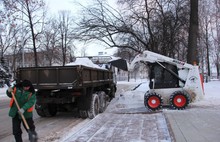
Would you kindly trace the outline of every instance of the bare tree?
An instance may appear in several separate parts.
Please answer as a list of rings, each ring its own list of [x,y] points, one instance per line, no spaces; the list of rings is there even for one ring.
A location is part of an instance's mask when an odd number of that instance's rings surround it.
[[[185,7],[189,4],[183,0],[175,2],[169,1],[135,0],[121,0],[117,2],[120,6],[120,10],[113,8],[103,1],[97,0],[97,3],[92,7],[86,7],[82,13],[83,17],[79,24],[77,31],[79,35],[79,39],[86,41],[98,40],[106,44],[106,46],[111,47],[125,48],[133,50],[136,52],[141,52],[144,50],[149,50],[161,53],[170,56],[176,56],[175,52],[180,51],[181,50],[177,48],[183,48],[182,51],[186,51],[185,50],[186,46],[186,41],[187,33],[186,29],[187,25],[187,19],[186,15],[188,14]],[[176,57],[181,57],[184,59],[183,55],[179,55]]]
[[[45,55],[45,59],[42,63],[42,65],[48,65],[50,66],[55,63],[59,64],[60,60],[61,61],[59,53],[60,53],[59,50],[59,24],[57,20],[58,19],[53,18],[51,20],[50,18],[46,24],[45,24],[42,36],[41,43],[41,48],[42,46],[41,52]]]
[[[215,8],[213,8],[214,10],[212,15],[211,15],[213,18],[213,22],[215,26],[214,27],[212,30],[212,36],[214,40],[214,45],[213,43],[214,47],[213,52],[214,63],[216,68],[217,78],[220,79],[220,23],[219,25],[220,21],[220,1],[216,0],[214,2],[214,4]]]
[[[18,20],[20,20],[20,23],[27,25],[23,27],[23,28],[27,26],[29,29],[32,41],[33,48],[34,54],[35,66],[38,66],[37,49],[37,47],[36,42],[38,37],[37,36],[41,33],[41,29],[38,28],[41,27],[43,18],[45,15],[45,8],[44,10],[45,5],[44,1],[40,0],[4,0],[4,5],[7,9],[7,10],[12,12],[10,13],[18,14],[16,13],[21,13],[20,15],[15,18]]]
[[[199,34],[200,32],[199,41],[199,46],[198,53],[201,65],[202,69],[201,67],[203,73],[207,73],[206,80],[207,81],[211,80],[210,79],[211,73],[211,69],[210,65],[211,65],[210,61],[210,57],[212,46],[211,48],[212,43],[210,33],[211,35],[210,29],[211,31],[211,14],[210,16],[211,11],[209,7],[208,6],[212,4],[210,1],[201,1],[200,8],[200,14],[199,12],[201,18],[199,19],[200,25],[199,24],[200,29]],[[207,16],[202,16],[202,15],[206,15]]]
[[[72,18],[71,19],[70,11],[60,11],[59,14],[59,22],[60,44],[61,49],[62,53],[63,65],[64,66],[67,60],[67,56],[66,58],[67,53],[71,51],[71,48],[74,48],[73,42],[74,38],[73,29],[74,22]],[[69,54],[71,54],[70,52]]]

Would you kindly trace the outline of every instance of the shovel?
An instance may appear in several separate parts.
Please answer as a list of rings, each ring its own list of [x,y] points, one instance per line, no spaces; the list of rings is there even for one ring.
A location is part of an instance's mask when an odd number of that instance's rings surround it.
[[[28,132],[30,142],[37,142],[37,138],[36,134],[33,134],[29,127],[29,126],[23,114],[21,112],[20,114],[20,109],[21,109],[17,101],[13,92],[11,92],[13,98],[18,109],[19,113],[21,117]]]

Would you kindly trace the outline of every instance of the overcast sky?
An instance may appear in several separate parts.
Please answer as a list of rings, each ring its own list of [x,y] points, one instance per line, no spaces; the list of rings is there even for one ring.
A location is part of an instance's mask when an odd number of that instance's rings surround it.
[[[84,6],[86,6],[92,3],[91,0],[46,0],[46,4],[48,5],[49,11],[50,14],[54,15],[58,14],[58,11],[65,10],[70,10],[73,15],[76,17],[80,10],[80,6],[77,4],[75,3],[79,3],[83,5]],[[74,46],[78,47],[77,48],[77,51],[74,53],[78,54],[75,56],[80,56],[81,54],[81,47],[86,47],[86,51],[87,55],[94,56],[98,55],[98,52],[104,52],[108,54],[108,55],[112,55],[114,53],[115,49],[107,49],[99,44],[92,43],[88,45],[79,44]],[[112,5],[114,0],[110,0]]]
[[[85,5],[87,4],[89,0],[88,1],[84,0],[46,0],[46,4],[47,4],[51,13],[55,13],[55,15],[58,11],[63,10],[69,10],[73,12],[73,13],[78,11],[80,7],[76,4],[74,3],[81,2],[79,3]]]

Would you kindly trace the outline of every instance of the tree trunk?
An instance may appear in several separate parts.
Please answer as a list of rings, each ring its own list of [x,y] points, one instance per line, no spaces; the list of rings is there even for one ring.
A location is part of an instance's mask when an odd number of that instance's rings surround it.
[[[188,47],[187,62],[191,64],[198,64],[199,62],[197,49],[197,45],[198,29],[198,0],[190,0],[190,10],[191,8],[190,15],[190,23],[189,32],[188,43]]]
[[[30,24],[32,38],[33,44],[34,55],[35,67],[39,66],[38,65],[37,52],[36,47],[36,43],[34,29],[32,20],[31,13],[29,8],[28,1],[26,1],[27,7],[28,16]]]

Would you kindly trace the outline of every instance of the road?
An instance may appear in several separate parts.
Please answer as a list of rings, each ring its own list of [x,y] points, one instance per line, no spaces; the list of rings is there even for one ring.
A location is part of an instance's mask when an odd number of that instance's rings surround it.
[[[39,138],[38,142],[46,142],[55,141],[57,140],[65,134],[68,130],[73,128],[76,125],[86,123],[92,120],[88,119],[83,119],[79,118],[72,113],[59,113],[54,117],[50,117],[44,118],[37,115],[36,111],[34,111],[34,120],[36,128]],[[14,138],[12,134],[12,128],[11,119],[8,115],[9,107],[9,103],[10,99],[6,97],[1,97],[0,102],[0,130],[0,142],[6,142],[4,141],[10,142],[14,141]],[[125,91],[133,88],[137,84],[131,85],[125,84],[118,85],[118,86],[116,94],[117,95]],[[28,137],[26,132],[23,128],[23,140],[24,142],[28,142]]]
[[[69,129],[80,123],[88,121],[90,121],[90,119],[83,119],[76,117],[75,117],[73,113],[59,113],[55,116],[57,117],[51,117],[43,118],[37,115],[36,111],[34,111],[34,119],[36,127],[36,130],[39,136],[39,140],[40,142],[49,141],[53,141],[56,139],[58,139]],[[1,99],[0,102],[0,129],[0,142],[4,142],[6,141],[10,142],[14,141],[14,139],[12,133],[12,128],[11,119],[8,115],[9,107],[9,99]],[[28,141],[28,139],[26,131],[23,128],[23,134],[24,142]]]

